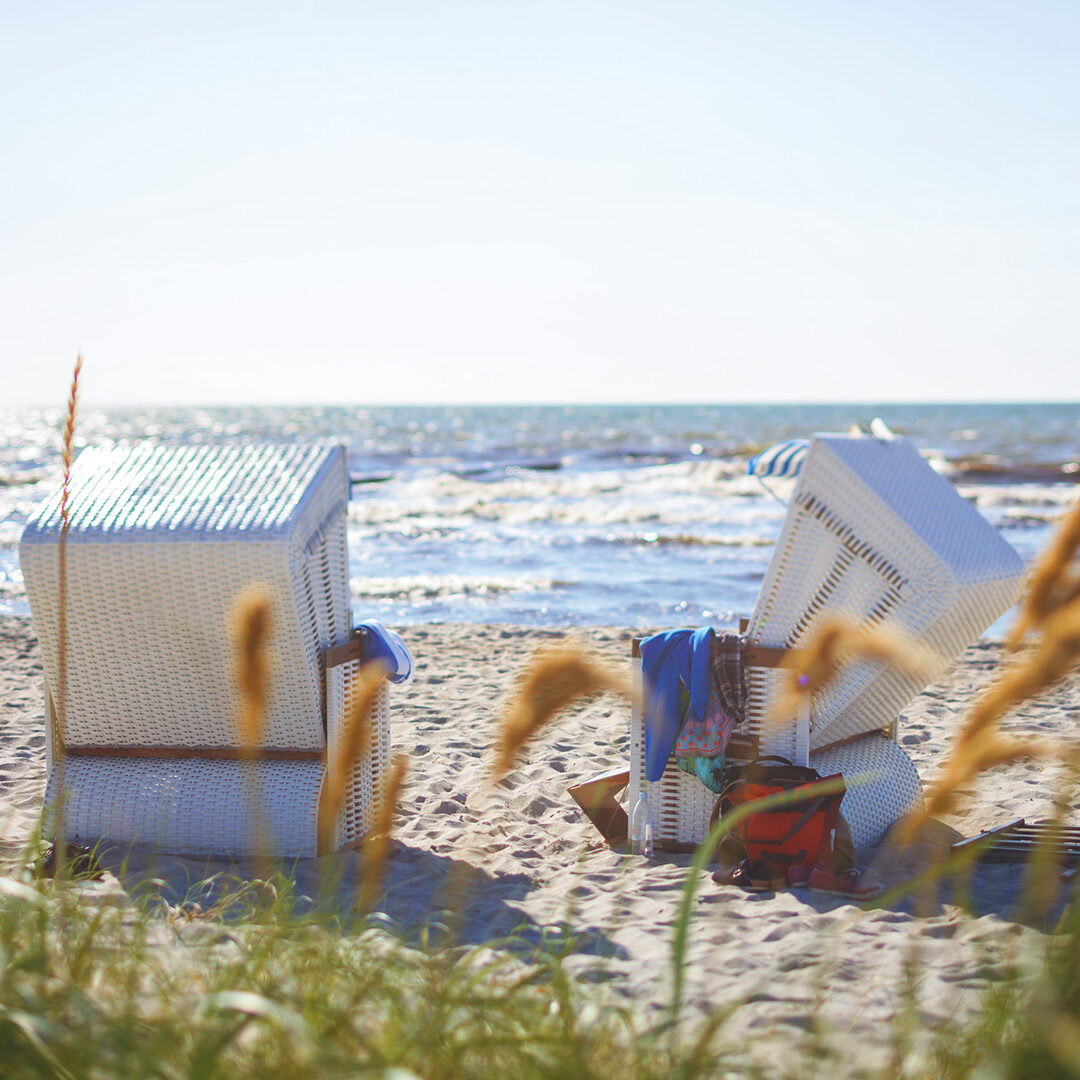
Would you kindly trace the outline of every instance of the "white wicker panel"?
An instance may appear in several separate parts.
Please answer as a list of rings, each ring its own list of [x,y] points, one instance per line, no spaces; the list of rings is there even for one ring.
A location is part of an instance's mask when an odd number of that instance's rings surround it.
[[[774,670],[760,668],[746,668],[745,673],[747,693],[746,718],[738,730],[740,734],[757,736],[759,755],[780,755],[794,762],[798,760],[799,739],[796,719],[779,717],[775,704],[784,688],[782,682],[776,679]]]
[[[895,822],[921,804],[921,782],[914,764],[901,747],[882,734],[871,734],[856,739],[846,744],[811,755],[810,764],[823,776],[839,772],[843,774],[848,785],[841,806],[841,812],[848,824],[856,847],[865,848],[877,843]]]
[[[70,537],[124,543],[140,538],[154,543],[215,536],[223,540],[282,538],[291,532],[294,522],[306,512],[311,493],[331,473],[344,469],[344,451],[307,444],[282,445],[262,444],[238,446],[139,446],[131,448],[88,448],[79,454],[73,466],[69,501]],[[45,502],[27,525],[24,543],[52,542],[60,531],[60,491]]]
[[[239,746],[236,719],[238,695],[234,678],[234,644],[229,633],[229,612],[246,584],[257,581],[273,604],[273,630],[268,646],[272,674],[264,745],[277,748],[320,749],[324,744],[319,674],[291,586],[286,550],[275,544],[224,545],[191,541],[176,544],[74,545],[68,551],[68,608],[66,736],[70,745]],[[58,595],[55,552],[37,545],[23,552],[22,564],[47,673],[59,669]]]
[[[372,829],[383,802],[386,776],[390,761],[390,723],[388,686],[384,682],[371,708],[367,723],[372,724],[372,737],[368,755],[353,766],[347,785],[344,802],[336,833],[336,846],[340,848],[353,843]],[[359,665],[347,665],[354,670],[348,673],[344,716],[348,717],[351,694],[352,676],[359,672]]]
[[[881,439],[841,436],[818,436],[835,457],[858,475],[878,499],[885,501],[916,535],[920,537],[952,571],[961,585],[1014,579],[1022,566],[1018,555],[986,521],[972,504],[960,497],[951,483],[928,466],[910,441],[902,438]]]
[[[322,762],[287,761],[177,760],[69,756],[50,773],[45,802],[53,803],[64,790],[63,817],[67,839],[90,847],[100,840],[130,846],[149,847],[162,852],[204,856],[226,856],[244,853],[289,857],[315,856],[317,803],[324,770]]]

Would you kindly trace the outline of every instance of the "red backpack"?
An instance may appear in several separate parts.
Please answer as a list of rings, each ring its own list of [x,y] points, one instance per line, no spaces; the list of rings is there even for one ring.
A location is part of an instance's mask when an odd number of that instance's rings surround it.
[[[728,862],[741,862],[745,876],[758,882],[778,884],[787,882],[789,867],[797,866],[833,865],[840,806],[845,793],[842,789],[830,794],[818,794],[747,814],[721,842],[720,851]],[[711,823],[715,825],[719,818],[738,808],[784,791],[797,792],[823,780],[843,781],[841,773],[822,778],[813,768],[798,766],[780,756],[764,756],[744,765],[730,766],[724,772],[725,786],[713,810]]]

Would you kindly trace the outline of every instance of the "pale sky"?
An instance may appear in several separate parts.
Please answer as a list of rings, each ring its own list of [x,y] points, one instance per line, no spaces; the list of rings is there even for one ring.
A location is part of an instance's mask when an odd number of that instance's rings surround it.
[[[3,3],[0,18],[0,405],[63,400],[77,349],[84,352],[88,403],[290,403],[866,400],[1080,400],[1080,318],[1080,3],[714,0],[502,2],[144,3]]]

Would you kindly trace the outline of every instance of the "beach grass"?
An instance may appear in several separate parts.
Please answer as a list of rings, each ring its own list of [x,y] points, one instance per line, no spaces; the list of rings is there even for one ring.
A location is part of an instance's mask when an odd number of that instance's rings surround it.
[[[785,1066],[773,1071],[754,1064],[726,1031],[745,1001],[717,1001],[710,1016],[682,1014],[681,989],[694,894],[709,857],[703,847],[686,877],[669,944],[673,996],[667,1009],[647,1012],[612,986],[581,976],[572,938],[501,937],[475,945],[459,944],[450,929],[453,913],[437,913],[422,927],[402,928],[357,904],[322,904],[299,894],[287,866],[263,879],[202,882],[187,898],[169,902],[151,877],[140,890],[94,874],[92,862],[56,878],[41,873],[43,842],[38,835],[0,879],[0,1074],[6,1077],[382,1076],[396,1080],[507,1076],[545,1078],[803,1076],[826,1066],[840,1075],[981,1078],[1074,1076],[1080,1060],[1080,921],[1071,903],[1035,954],[1017,957],[1015,974],[982,992],[977,1010],[933,1032],[920,1026],[920,960],[914,950],[894,1019],[881,1038],[894,1048],[888,1067],[859,1068],[860,1048],[815,1035],[813,1006],[806,1008],[810,1037],[792,1046]],[[958,868],[942,865],[934,872],[941,877]]]
[[[214,903],[205,908],[193,900],[170,905],[149,893],[141,900],[79,875],[53,880],[34,875],[39,850],[31,845],[18,866],[0,881],[0,1071],[5,1076],[107,1077],[253,1075],[268,1077],[369,1075],[446,1078],[505,1075],[518,1077],[705,1076],[719,1063],[700,1047],[673,1046],[666,1031],[639,1029],[628,1003],[566,973],[566,952],[501,938],[472,948],[447,944],[438,922],[406,938],[387,927],[385,918],[304,913],[287,874],[264,880],[224,884]]]

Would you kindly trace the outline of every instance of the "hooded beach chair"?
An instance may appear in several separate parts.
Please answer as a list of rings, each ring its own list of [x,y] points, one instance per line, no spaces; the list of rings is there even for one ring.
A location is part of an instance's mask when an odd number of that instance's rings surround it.
[[[19,556],[43,660],[46,696],[47,805],[57,805],[66,839],[85,845],[105,841],[191,855],[313,856],[318,853],[318,816],[327,770],[327,747],[337,744],[365,644],[351,629],[346,530],[349,484],[345,452],[339,447],[259,445],[87,449],[73,464],[66,549],[66,630],[60,629],[60,495],[46,502],[24,530]],[[237,727],[238,703],[230,614],[241,591],[254,585],[270,600],[272,627],[268,640],[269,696],[261,746],[245,748]],[[372,727],[369,754],[353,766],[328,848],[348,846],[372,827],[389,753],[388,697],[383,684],[367,719]],[[67,640],[61,673],[61,632]]]
[[[857,625],[891,624],[920,642],[946,667],[1017,600],[1023,566],[1019,557],[972,505],[926,463],[909,440],[886,436],[820,435],[769,451],[756,466],[764,475],[797,474],[793,494],[753,612],[746,625],[747,714],[728,747],[729,760],[747,760],[772,753],[815,768],[823,775],[842,772],[849,786],[841,807],[857,846],[871,845],[921,799],[921,784],[913,764],[897,742],[899,712],[924,688],[924,680],[877,662],[852,663],[791,722],[776,722],[773,708],[790,674],[778,667],[786,656],[810,642],[823,615],[841,616]],[[646,784],[643,715],[636,707],[631,719],[630,806],[643,789],[649,792],[657,847],[695,847],[707,834],[716,795],[669,759],[659,780]]]

